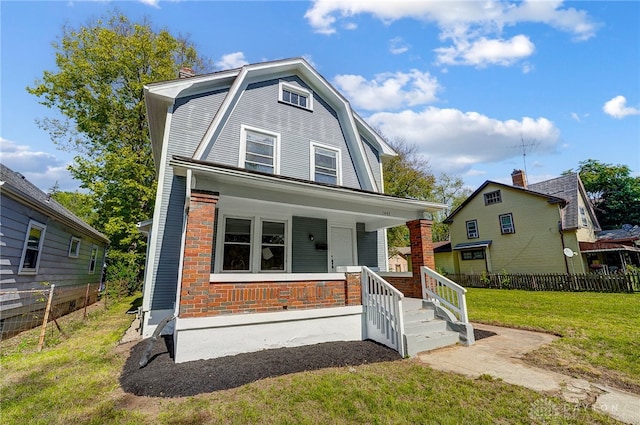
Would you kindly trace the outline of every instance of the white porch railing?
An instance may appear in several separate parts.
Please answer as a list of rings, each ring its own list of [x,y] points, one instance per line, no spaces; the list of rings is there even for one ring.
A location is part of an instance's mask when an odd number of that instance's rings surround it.
[[[404,329],[402,299],[405,298],[403,294],[367,267],[362,267],[362,302],[365,309],[366,321],[366,337],[389,347],[399,352],[402,357],[406,357],[406,348],[404,342]]]
[[[421,266],[421,278],[423,299],[432,301],[454,314],[459,322],[467,324],[468,320],[466,301],[466,289],[456,283],[425,266]]]

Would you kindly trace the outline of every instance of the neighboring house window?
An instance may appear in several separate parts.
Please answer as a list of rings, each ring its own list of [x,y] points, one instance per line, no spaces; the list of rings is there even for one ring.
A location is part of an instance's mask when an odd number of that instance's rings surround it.
[[[18,274],[37,274],[40,260],[46,227],[44,224],[31,220],[29,223],[27,230],[19,269]]]
[[[467,237],[468,239],[472,239],[480,237],[479,236],[477,224],[477,220],[469,220],[471,221],[466,221]]]
[[[97,262],[98,252],[98,247],[95,245],[92,246],[90,261],[89,268],[89,274],[94,274],[95,272]]]
[[[224,244],[222,269],[225,271],[251,271],[251,239],[252,219],[226,218],[225,223]]]
[[[71,237],[68,253],[68,256],[74,258],[78,258],[80,250],[81,240],[81,239],[75,237]]]
[[[280,138],[279,134],[252,128],[243,125],[241,131],[242,135],[242,139],[239,163],[240,168],[274,174],[279,174],[279,142]]]
[[[257,218],[244,218],[226,217],[224,221],[224,237],[221,266],[223,272],[250,272],[257,270],[264,272],[284,272],[287,268],[286,260],[287,256],[287,225],[286,221],[264,220]],[[255,223],[260,223],[259,238],[254,238],[253,228]]]
[[[285,222],[266,221],[262,221],[261,248],[261,271],[285,271],[286,246],[285,227]]]
[[[311,92],[301,87],[280,80],[279,87],[279,101],[296,106],[306,109],[311,110],[313,109],[313,97]]]
[[[490,205],[502,202],[501,196],[501,192],[502,191],[498,190],[497,191],[489,192],[484,194],[485,205]]]
[[[474,260],[483,259],[485,258],[483,249],[477,249],[475,250],[471,250],[461,251],[461,254],[462,260]]]
[[[500,225],[502,234],[508,234],[515,233],[515,229],[513,221],[513,217],[511,213],[507,214],[503,214],[499,216]]]
[[[335,184],[341,184],[341,153],[339,149],[315,143],[311,143],[311,164],[310,168],[311,172],[311,179],[317,182]]]
[[[580,216],[581,224],[583,227],[588,227],[588,222],[586,210],[583,206],[579,207],[579,212]]]

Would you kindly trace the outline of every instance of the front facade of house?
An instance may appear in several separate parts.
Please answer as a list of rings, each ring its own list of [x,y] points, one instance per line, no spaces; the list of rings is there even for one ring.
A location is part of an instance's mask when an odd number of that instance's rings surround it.
[[[0,164],[0,252],[0,334],[9,335],[36,325],[42,322],[42,313],[45,308],[45,298],[25,291],[45,289],[52,284],[56,285],[53,306],[54,315],[59,316],[83,306],[89,293],[89,302],[95,302],[101,281],[104,259],[108,240],[105,236],[82,221],[28,181],[23,176]]]
[[[580,242],[592,242],[596,240],[595,232],[600,228],[589,203],[577,173],[528,186],[522,172],[518,170],[514,174],[514,186],[487,181],[444,221],[450,225],[451,245],[451,257],[437,265],[454,274],[509,273],[539,274],[552,273],[584,273],[589,269],[584,257],[580,254]],[[565,255],[565,250],[571,250],[572,256]],[[455,267],[451,271],[446,267]]]
[[[301,58],[245,66],[238,69],[150,85],[144,88],[158,181],[158,191],[153,220],[141,227],[150,235],[142,310],[143,336],[150,336],[165,317],[176,315],[173,331],[177,362],[270,348],[336,340],[361,340],[363,335],[358,265],[382,271],[387,270],[386,228],[409,222],[414,236],[430,234],[430,222],[424,219],[424,213],[440,209],[442,205],[392,197],[383,194],[382,161],[395,153],[350,107],[347,101]],[[418,266],[434,259],[429,245],[423,245]]]

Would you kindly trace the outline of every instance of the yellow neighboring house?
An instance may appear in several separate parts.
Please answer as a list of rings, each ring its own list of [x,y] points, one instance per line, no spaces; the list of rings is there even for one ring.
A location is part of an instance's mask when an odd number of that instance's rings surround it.
[[[548,273],[585,273],[590,270],[585,257],[580,251],[580,242],[595,242],[600,227],[578,174],[572,174],[529,185],[522,169],[512,172],[513,186],[487,180],[463,203],[444,220],[450,227],[451,242],[448,256],[443,252],[447,247],[442,247],[436,255],[436,266],[450,274],[507,273],[543,274]]]

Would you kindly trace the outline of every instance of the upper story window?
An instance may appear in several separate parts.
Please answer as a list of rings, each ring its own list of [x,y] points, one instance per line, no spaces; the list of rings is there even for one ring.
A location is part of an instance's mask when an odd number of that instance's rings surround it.
[[[477,220],[470,220],[466,222],[467,238],[470,239],[474,239],[479,237],[478,227],[477,224]]]
[[[311,92],[301,87],[284,81],[280,81],[279,86],[279,101],[313,111],[313,97]]]
[[[96,269],[98,253],[98,247],[94,244],[92,247],[89,266],[89,274],[94,274]]]
[[[18,274],[37,274],[39,266],[46,227],[44,224],[31,220],[29,223],[27,230],[19,269]]]
[[[513,219],[513,215],[510,213],[506,214],[503,214],[499,216],[500,225],[502,234],[510,234],[515,233],[515,229]]]
[[[335,184],[339,185],[342,183],[341,178],[341,150],[328,146],[312,142],[310,156],[311,160],[310,169],[310,179],[317,182]]]
[[[495,191],[486,193],[485,192],[484,197],[485,205],[490,205],[502,202],[501,193],[500,189]]]
[[[280,135],[278,134],[242,125],[241,132],[242,141],[240,151],[238,167],[246,169],[274,174],[279,174],[279,155]]]
[[[580,206],[579,209],[579,214],[582,227],[588,227],[588,222],[587,215],[585,207]]]
[[[81,239],[72,236],[70,242],[68,253],[68,256],[74,258],[78,258],[80,250],[81,240]]]

